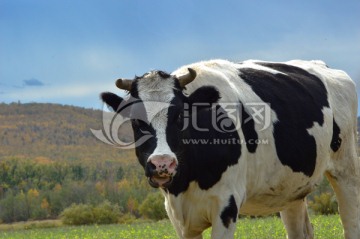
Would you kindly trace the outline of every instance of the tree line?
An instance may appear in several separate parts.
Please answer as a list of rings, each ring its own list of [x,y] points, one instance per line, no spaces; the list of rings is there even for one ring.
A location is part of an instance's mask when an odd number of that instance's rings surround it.
[[[142,203],[146,201],[147,197],[157,191],[149,186],[147,181],[140,166],[136,164],[124,166],[120,164],[105,162],[94,165],[86,165],[68,162],[54,162],[40,163],[29,160],[13,158],[14,159],[4,160],[0,161],[0,221],[7,223],[18,221],[47,219],[58,218],[61,213],[73,204],[99,205],[105,202],[108,202],[118,206],[122,214],[129,214],[134,217],[139,217],[143,216],[139,209]]]
[[[47,219],[58,218],[62,211],[74,204],[86,205],[90,208],[94,208],[98,205],[110,205],[118,207],[121,213],[130,217],[139,217],[144,216],[156,219],[164,217],[163,201],[157,190],[151,188],[148,184],[141,166],[138,164],[133,150],[119,150],[103,143],[98,140],[91,134],[90,129],[102,129],[102,111],[52,104],[22,104],[18,103],[6,104],[0,104],[0,222],[12,222],[33,219]],[[317,211],[329,212],[330,205],[333,209],[334,195],[327,181],[323,181],[318,190],[309,197]],[[122,137],[131,138],[132,133],[129,127],[119,133]]]

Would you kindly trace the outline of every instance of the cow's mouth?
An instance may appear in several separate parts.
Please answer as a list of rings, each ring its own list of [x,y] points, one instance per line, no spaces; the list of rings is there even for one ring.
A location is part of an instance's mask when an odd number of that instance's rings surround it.
[[[148,180],[150,185],[155,188],[161,187],[162,188],[166,188],[170,186],[172,182],[173,178],[172,176],[162,176],[164,177],[156,176],[155,175],[148,178]]]

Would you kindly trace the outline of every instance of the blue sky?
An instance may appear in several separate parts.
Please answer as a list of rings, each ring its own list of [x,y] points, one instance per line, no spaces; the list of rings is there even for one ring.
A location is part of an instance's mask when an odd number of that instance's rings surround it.
[[[345,70],[358,84],[358,93],[360,81],[360,1],[356,0],[279,1],[199,0],[83,0],[72,1],[38,0],[0,0],[0,102],[46,102],[75,105],[90,108],[101,108],[102,104],[99,99],[99,93],[103,91],[121,92],[114,87],[114,80],[121,77],[132,78],[135,74],[140,75],[152,69],[160,69],[170,72],[182,65],[201,60],[221,58],[237,61],[256,59],[283,61],[294,59],[322,59],[331,67]]]

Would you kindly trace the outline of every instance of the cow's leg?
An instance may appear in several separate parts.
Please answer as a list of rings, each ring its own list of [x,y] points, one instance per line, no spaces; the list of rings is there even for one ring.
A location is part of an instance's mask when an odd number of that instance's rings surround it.
[[[224,225],[221,219],[219,220],[217,220],[212,226],[211,238],[214,239],[233,239],[236,227],[236,219],[235,221],[231,220],[228,225]]]
[[[174,218],[172,210],[166,198],[165,201],[165,208],[167,212],[167,214],[174,228],[179,239],[203,239],[202,234],[199,235],[195,237],[187,237],[183,235],[183,231],[181,230],[181,226],[180,226],[178,221]]]
[[[165,197],[165,201],[164,206],[165,204],[165,209],[170,220],[176,232],[179,239],[184,239],[181,228],[179,224],[174,217],[174,215],[168,200],[166,196],[166,194],[162,189],[161,191]]]
[[[289,239],[313,239],[313,229],[308,216],[306,204],[306,200],[304,199],[302,200],[296,201],[288,208],[280,212],[281,218],[285,226],[287,233]]]
[[[230,239],[234,238],[234,235],[236,227],[236,223],[238,215],[238,209],[240,206],[240,199],[235,197],[234,195],[230,195],[226,201],[220,206],[219,211],[217,211],[212,224],[212,229],[211,238],[214,239]]]
[[[335,192],[339,207],[339,211],[344,229],[344,234],[346,239],[360,239],[360,162],[356,152],[356,136],[350,134],[347,138],[343,139],[341,148],[334,155],[332,161],[333,167],[325,173]]]
[[[344,234],[346,239],[351,239],[360,238],[360,217],[359,213],[360,207],[360,185],[359,178],[354,178],[347,176],[336,176],[327,172],[326,175],[332,186],[335,192],[336,196],[339,206],[339,211],[341,219],[344,229]]]

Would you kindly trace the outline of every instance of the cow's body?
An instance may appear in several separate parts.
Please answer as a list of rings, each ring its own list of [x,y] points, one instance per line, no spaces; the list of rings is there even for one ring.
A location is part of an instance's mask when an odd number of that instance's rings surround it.
[[[313,238],[312,228],[307,215],[305,198],[319,183],[325,173],[335,190],[338,200],[346,238],[360,238],[360,165],[356,153],[356,130],[357,100],[354,83],[344,72],[328,68],[322,61],[293,61],[282,63],[247,61],[240,63],[233,63],[222,60],[214,60],[185,66],[173,72],[172,76],[158,77],[144,74],[143,79],[152,78],[147,81],[138,80],[135,86],[137,90],[131,95],[145,101],[154,101],[167,102],[176,105],[179,92],[175,90],[178,86],[165,78],[180,77],[188,72],[190,67],[196,74],[196,79],[186,85],[185,95],[197,95],[196,90],[209,85],[215,87],[220,95],[219,104],[208,109],[197,111],[197,126],[179,132],[169,127],[172,111],[171,107],[164,111],[162,117],[155,117],[152,126],[156,140],[137,148],[137,154],[145,169],[144,160],[157,170],[159,166],[159,155],[169,156],[167,167],[171,174],[171,184],[167,181],[170,176],[150,178],[151,183],[160,186],[165,199],[165,205],[170,219],[180,238],[201,238],[201,232],[212,225],[212,238],[232,238],[238,213],[254,215],[263,215],[280,211],[289,238]],[[237,130],[223,130],[221,120],[214,126],[218,130],[200,131],[213,125],[210,121],[211,112],[218,110],[225,112],[225,120],[232,119],[232,124],[226,126]],[[266,117],[270,117],[268,127],[258,124],[251,108],[260,105],[270,108]],[[236,123],[226,105],[234,103],[240,104],[238,117],[241,122],[240,127],[235,127]],[[175,143],[174,136],[183,139],[207,139],[206,144],[194,140],[192,144]],[[145,150],[148,156],[142,156]],[[137,126],[133,124],[134,132]],[[175,161],[178,165],[174,168]]]

